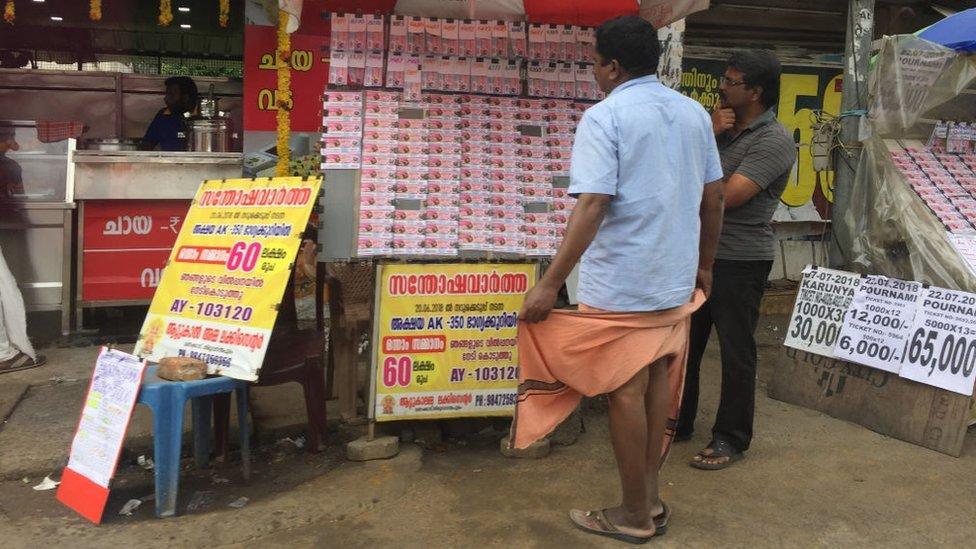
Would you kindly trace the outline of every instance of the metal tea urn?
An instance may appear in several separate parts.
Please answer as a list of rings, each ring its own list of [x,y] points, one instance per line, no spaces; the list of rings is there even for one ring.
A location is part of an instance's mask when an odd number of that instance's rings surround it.
[[[186,125],[188,150],[196,152],[231,152],[231,142],[232,136],[231,119],[223,112],[219,110],[218,105],[219,99],[214,96],[214,85],[210,84],[208,96],[200,100],[199,114],[191,116],[187,113]]]

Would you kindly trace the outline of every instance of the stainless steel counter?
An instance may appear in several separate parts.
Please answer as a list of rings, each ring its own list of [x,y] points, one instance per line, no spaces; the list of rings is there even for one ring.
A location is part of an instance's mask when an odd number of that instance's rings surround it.
[[[242,176],[242,154],[237,152],[224,153],[135,151],[76,151],[72,157],[74,168],[74,200],[178,199],[192,199],[203,180],[213,179],[238,178]]]

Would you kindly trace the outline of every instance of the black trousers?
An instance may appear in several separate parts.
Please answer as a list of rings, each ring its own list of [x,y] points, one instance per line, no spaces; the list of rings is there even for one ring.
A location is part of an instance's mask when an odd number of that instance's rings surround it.
[[[741,452],[748,449],[752,438],[757,368],[757,350],[754,336],[759,316],[759,307],[773,261],[742,261],[716,260],[713,269],[713,285],[711,297],[692,317],[689,356],[684,390],[677,431],[679,435],[689,435],[693,430],[698,407],[700,365],[713,325],[719,337],[722,372],[720,404],[712,431],[714,439],[723,439]]]

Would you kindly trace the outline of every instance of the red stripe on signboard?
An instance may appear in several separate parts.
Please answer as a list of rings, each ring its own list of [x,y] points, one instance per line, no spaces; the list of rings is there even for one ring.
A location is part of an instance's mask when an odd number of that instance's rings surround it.
[[[176,255],[175,261],[182,263],[195,263],[223,265],[227,263],[231,249],[226,247],[181,246]]]
[[[66,467],[63,472],[56,496],[58,500],[81,515],[96,524],[100,525],[109,494],[109,489],[99,485],[78,473]]]
[[[445,352],[447,348],[446,337],[441,335],[433,335],[429,336],[389,336],[383,338],[382,345],[384,353],[441,353]]]

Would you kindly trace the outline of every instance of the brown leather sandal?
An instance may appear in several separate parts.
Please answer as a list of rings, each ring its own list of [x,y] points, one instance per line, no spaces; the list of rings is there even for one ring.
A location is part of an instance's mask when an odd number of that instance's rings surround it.
[[[0,374],[13,372],[38,367],[44,365],[46,362],[46,358],[42,355],[38,355],[36,360],[21,352],[7,361],[0,362]]]
[[[627,533],[622,531],[610,521],[606,515],[606,509],[595,511],[583,511],[574,509],[570,511],[570,518],[576,527],[588,533],[599,535],[638,545],[646,543],[655,537],[664,534],[655,530],[646,535],[640,535],[638,529],[629,529],[634,533]]]

